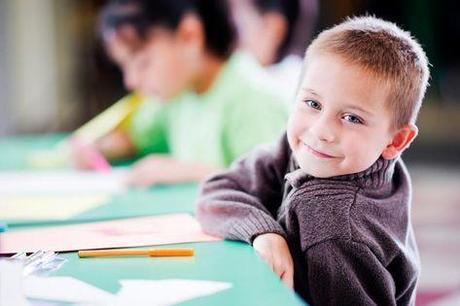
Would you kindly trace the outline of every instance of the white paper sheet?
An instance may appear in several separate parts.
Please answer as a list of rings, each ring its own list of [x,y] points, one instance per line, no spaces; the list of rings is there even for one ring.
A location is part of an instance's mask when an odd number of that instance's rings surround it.
[[[90,171],[62,170],[50,171],[8,171],[0,172],[0,195],[37,195],[50,194],[55,195],[59,194],[72,193],[89,194],[97,192],[114,193],[123,191],[125,188],[123,180],[127,172],[127,169],[115,169],[109,172],[105,173]]]
[[[22,291],[23,283],[22,272],[23,268],[21,263],[19,262],[3,260],[0,260],[0,305],[7,305],[24,306],[28,304]]]
[[[165,280],[121,280],[122,288],[117,294],[117,305],[129,305],[130,302],[135,305],[157,305],[161,306],[172,305],[192,299],[213,294],[231,287],[230,283],[211,281],[176,279],[167,279]]]
[[[105,305],[113,299],[114,295],[106,291],[100,289],[87,283],[71,277],[47,277],[29,276],[24,281],[25,295],[29,298],[40,300],[54,301],[89,304],[98,304]]]
[[[231,287],[230,283],[212,281],[177,279],[153,280],[131,280],[133,279],[120,280],[121,288],[117,294],[112,294],[79,280],[69,277],[42,277],[30,276],[25,281],[25,295],[29,298],[40,300],[54,301],[93,305],[109,305],[120,306],[124,305],[149,306],[160,306],[173,305],[188,300],[213,294]]]

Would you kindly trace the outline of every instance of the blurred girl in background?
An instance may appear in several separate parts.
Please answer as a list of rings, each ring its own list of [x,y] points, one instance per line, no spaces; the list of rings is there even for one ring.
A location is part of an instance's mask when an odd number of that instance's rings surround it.
[[[229,10],[224,0],[151,0],[111,1],[104,10],[101,25],[108,51],[121,67],[127,88],[153,98],[140,104],[125,127],[117,129],[94,140],[93,148],[112,160],[137,156],[146,156],[133,166],[128,182],[135,185],[197,181],[229,165],[232,161],[258,144],[274,140],[282,132],[286,117],[286,110],[281,97],[269,84],[267,76],[256,61],[243,52],[234,52],[236,37]],[[89,167],[87,156],[78,150],[82,146],[73,146],[74,162],[80,167]]]

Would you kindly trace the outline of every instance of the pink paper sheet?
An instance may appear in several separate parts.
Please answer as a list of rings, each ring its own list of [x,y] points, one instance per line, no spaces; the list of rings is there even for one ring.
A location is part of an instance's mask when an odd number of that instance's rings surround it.
[[[12,231],[0,234],[0,254],[10,254],[18,252],[33,252],[38,250],[71,251],[87,249],[94,249],[156,245],[191,242],[214,241],[221,239],[204,234],[195,218],[188,214],[172,214],[166,215],[144,217],[71,225],[50,227],[27,230]]]

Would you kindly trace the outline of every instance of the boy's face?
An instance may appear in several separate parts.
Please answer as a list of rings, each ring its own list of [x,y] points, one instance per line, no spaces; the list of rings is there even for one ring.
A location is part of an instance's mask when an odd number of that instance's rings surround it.
[[[288,123],[287,132],[289,144],[300,167],[313,176],[323,178],[360,172],[370,167],[379,157],[388,145],[392,143],[393,134],[391,130],[392,115],[385,107],[387,92],[381,83],[359,67],[347,63],[337,55],[326,54],[324,55],[314,55],[310,58],[296,98],[296,102]]]

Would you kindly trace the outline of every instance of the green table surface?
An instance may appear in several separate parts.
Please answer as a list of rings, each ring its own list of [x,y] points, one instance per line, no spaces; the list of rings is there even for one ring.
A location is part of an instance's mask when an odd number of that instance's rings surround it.
[[[63,139],[67,134],[59,134],[29,135],[0,138],[0,171],[5,170],[35,170],[30,168],[28,159],[33,152],[44,150],[52,149],[57,143]]]
[[[114,293],[120,289],[119,279],[162,279],[175,278],[220,281],[232,283],[231,288],[212,295],[187,301],[179,305],[304,305],[303,301],[291,290],[282,284],[279,279],[257,255],[251,246],[238,241],[219,241],[215,242],[176,244],[167,247],[191,247],[195,249],[195,256],[184,258],[115,257],[109,258],[78,258],[76,252],[63,253],[62,256],[68,259],[61,269],[51,274],[58,276],[72,276],[105,290]],[[180,185],[158,186],[148,189],[129,190],[125,193],[114,196],[105,204],[64,222],[29,222],[9,220],[9,230],[52,225],[56,223],[69,223],[94,221],[138,216],[180,212],[193,213],[198,186],[191,184]],[[47,135],[33,135],[12,137],[0,139],[0,170],[20,170],[30,169],[26,159],[33,151],[51,148],[64,137],[64,134],[51,134]]]

